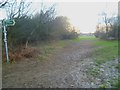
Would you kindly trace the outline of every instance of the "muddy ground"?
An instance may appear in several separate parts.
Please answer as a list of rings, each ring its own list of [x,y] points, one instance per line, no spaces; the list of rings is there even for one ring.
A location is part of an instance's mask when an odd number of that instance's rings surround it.
[[[48,88],[68,88],[75,87],[82,88],[99,87],[100,83],[96,83],[99,82],[94,80],[96,80],[94,76],[90,76],[86,71],[89,67],[93,66],[94,62],[92,58],[91,57],[92,51],[97,48],[102,48],[100,47],[94,47],[93,44],[96,41],[90,40],[82,40],[82,41],[74,43],[71,44],[65,47],[61,50],[54,54],[52,58],[43,62],[41,62],[37,60],[32,59],[28,60],[27,59],[23,62],[20,62],[16,64],[6,65],[3,66],[3,84],[2,82],[3,88],[39,88],[43,87]],[[99,81],[101,80],[99,79],[98,79]]]

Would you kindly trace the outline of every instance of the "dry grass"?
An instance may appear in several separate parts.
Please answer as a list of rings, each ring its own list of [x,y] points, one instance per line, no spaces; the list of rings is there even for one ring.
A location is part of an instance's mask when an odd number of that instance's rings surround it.
[[[36,48],[32,47],[24,48],[24,46],[17,48],[15,51],[11,49],[9,49],[9,58],[10,62],[17,61],[19,61],[24,58],[31,58],[36,56],[38,52],[38,51]],[[7,61],[6,60],[5,53],[4,51],[2,57],[3,58],[3,62]]]

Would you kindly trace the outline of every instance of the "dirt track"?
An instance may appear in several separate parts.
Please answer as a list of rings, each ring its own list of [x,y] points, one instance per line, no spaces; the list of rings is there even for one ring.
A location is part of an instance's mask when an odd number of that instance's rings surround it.
[[[3,66],[3,89],[4,87],[6,88],[11,87],[11,88],[15,87],[20,88],[29,88],[34,87],[38,88],[43,87],[49,88],[48,87],[56,88],[55,87],[61,88],[68,87],[77,87],[81,88],[90,87],[95,87],[97,86],[92,86],[91,80],[92,81],[95,79],[92,77],[87,76],[86,72],[85,72],[87,67],[88,69],[91,64],[92,66],[93,61],[90,56],[91,56],[92,51],[96,48],[99,48],[97,47],[93,47],[93,45],[91,45],[95,42],[92,40],[84,40],[79,42],[78,42],[65,47],[65,48],[55,54],[53,58],[41,63],[40,61],[32,60],[34,59],[29,60],[25,60],[25,62],[20,62],[16,64],[8,65]]]

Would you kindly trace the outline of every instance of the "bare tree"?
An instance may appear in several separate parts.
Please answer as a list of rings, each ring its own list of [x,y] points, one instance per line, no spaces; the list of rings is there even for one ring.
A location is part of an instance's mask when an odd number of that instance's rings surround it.
[[[103,12],[102,14],[104,23],[105,23],[106,27],[106,34],[108,31],[108,24],[110,23],[110,19],[108,18],[107,13]]]
[[[105,24],[106,34],[108,38],[108,34],[109,30],[108,28],[110,28],[111,31],[114,27],[114,23],[118,20],[115,19],[117,19],[114,13],[110,14],[112,15],[108,17],[108,14],[105,12],[102,13],[103,21]]]
[[[26,4],[25,0],[20,0],[20,2],[17,2],[17,0],[12,0],[8,2],[5,8],[7,13],[7,15],[9,19],[14,18],[19,18],[23,16],[27,15],[30,9],[31,2],[27,2]]]

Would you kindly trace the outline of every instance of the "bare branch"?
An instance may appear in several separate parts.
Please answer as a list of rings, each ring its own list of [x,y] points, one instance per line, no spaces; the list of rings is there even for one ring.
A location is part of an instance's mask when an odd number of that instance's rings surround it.
[[[28,14],[30,5],[31,5],[31,2],[27,3],[26,4],[25,0],[21,0],[20,2],[17,2],[17,0],[12,0],[14,1],[10,1],[5,9],[6,9],[6,10],[8,17],[8,18],[12,19],[10,18],[19,18]]]
[[[0,8],[4,7],[8,2],[8,0],[4,1],[1,1],[0,4]]]

